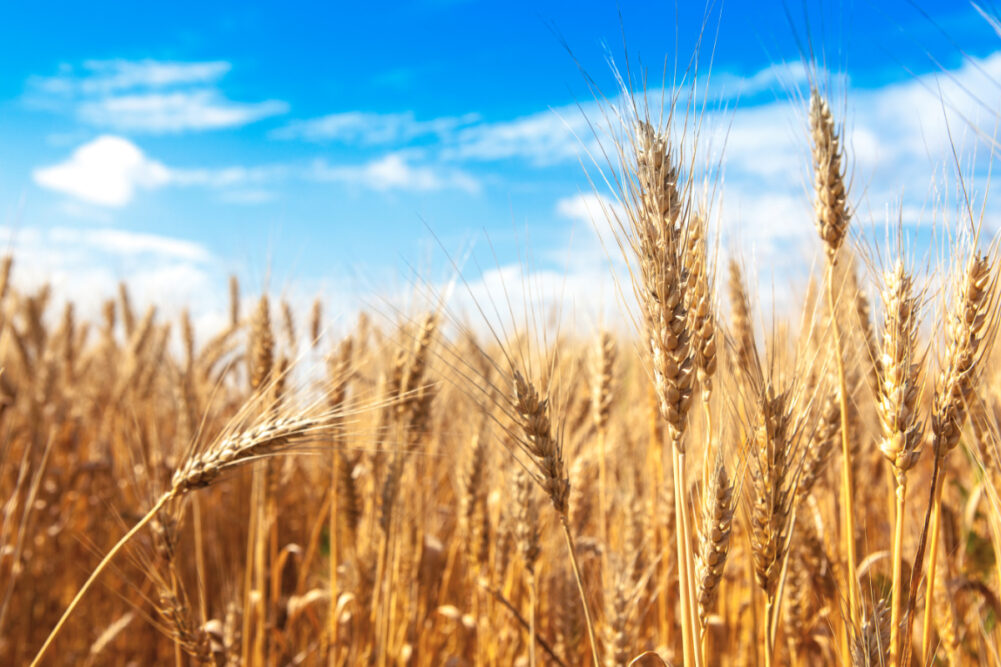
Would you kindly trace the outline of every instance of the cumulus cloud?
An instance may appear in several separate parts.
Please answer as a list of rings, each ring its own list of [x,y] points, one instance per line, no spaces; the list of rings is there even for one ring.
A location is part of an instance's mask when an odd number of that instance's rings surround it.
[[[228,99],[220,89],[220,81],[231,69],[230,63],[223,61],[185,62],[146,60],[132,61],[117,59],[86,61],[78,67],[64,64],[55,76],[29,78],[25,99],[31,105],[74,114],[83,123],[120,132],[138,132],[158,134],[211,130],[241,126],[287,112],[289,107],[284,101],[239,102]]]
[[[441,117],[428,120],[418,120],[412,111],[386,114],[352,111],[326,115],[318,118],[294,121],[272,133],[275,138],[288,139],[301,139],[317,142],[333,142],[367,145],[404,144],[419,138],[430,136],[439,139],[444,139],[459,128],[479,121],[479,115],[474,113],[453,117]]]
[[[33,173],[34,181],[40,186],[57,191],[86,202],[105,206],[122,207],[131,201],[137,189],[155,189],[167,184],[171,178],[169,170],[162,164],[146,157],[136,145],[122,137],[103,135],[77,148],[67,160],[54,165],[37,169]]]
[[[220,191],[220,201],[243,205],[261,204],[273,200],[276,193],[263,187],[287,178],[348,184],[382,192],[393,191],[428,192],[454,190],[475,194],[481,190],[480,182],[465,171],[446,165],[417,163],[412,154],[394,153],[360,164],[333,164],[320,159],[307,166],[282,164],[209,168],[189,168],[169,166],[147,156],[136,144],[120,136],[103,135],[80,146],[65,161],[33,170],[33,179],[38,186],[64,194],[79,202],[113,208],[123,207],[131,202],[139,191],[149,191],[167,187],[199,187]],[[95,217],[91,210],[86,217]]]
[[[480,183],[466,172],[453,168],[434,165],[414,165],[402,153],[391,153],[381,158],[359,165],[332,165],[322,160],[314,163],[311,173],[313,178],[317,180],[355,184],[379,191],[398,190],[423,192],[455,189],[471,193],[479,192]]]
[[[63,162],[33,170],[33,179],[39,186],[65,194],[79,201],[106,207],[122,207],[131,202],[138,191],[158,189],[167,186],[194,186],[233,191],[273,181],[285,175],[289,169],[282,165],[250,167],[234,166],[210,169],[202,168],[174,168],[150,158],[134,143],[122,137],[110,135],[102,135],[80,146]],[[244,204],[253,203],[253,197],[241,198],[237,195],[234,200]]]

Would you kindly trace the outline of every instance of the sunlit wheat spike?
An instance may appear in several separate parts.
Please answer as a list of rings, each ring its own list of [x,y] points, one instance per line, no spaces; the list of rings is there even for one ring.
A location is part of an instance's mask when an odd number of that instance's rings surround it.
[[[250,385],[253,390],[260,390],[269,382],[274,366],[274,348],[275,344],[271,321],[269,298],[263,293],[259,300],[251,323],[250,336],[250,347],[248,358]]]
[[[707,400],[712,391],[712,378],[716,371],[717,362],[716,337],[715,298],[712,271],[709,261],[707,243],[707,224],[704,214],[695,214],[688,228],[687,241],[687,256],[685,262],[687,274],[686,296],[690,330],[692,339],[692,349],[697,365],[697,378],[703,394],[703,400]]]
[[[751,470],[753,493],[752,525],[751,540],[755,572],[758,584],[769,597],[775,594],[783,559],[792,508],[793,468],[790,415],[787,394],[775,393],[769,388],[762,397],[759,421],[755,434]]]
[[[736,360],[736,370],[743,372],[753,378],[758,378],[758,359],[751,315],[751,308],[739,261],[731,258],[728,267],[729,278],[727,283],[730,305],[730,322],[731,332],[734,342],[734,353]]]
[[[971,255],[961,276],[956,277],[959,287],[954,309],[947,323],[947,340],[946,361],[936,386],[931,425],[935,440],[935,456],[943,457],[957,445],[981,369],[980,362],[984,356],[983,341],[995,329],[997,314],[995,289],[998,281],[990,257]]]
[[[814,166],[815,219],[819,234],[824,242],[829,256],[833,257],[842,245],[847,231],[850,214],[846,201],[846,190],[841,141],[828,102],[814,88],[811,92],[809,116]]]
[[[533,498],[533,481],[524,470],[518,469],[515,474],[514,486],[515,522],[515,533],[519,555],[527,570],[534,573],[536,564],[541,550],[537,508]]]
[[[885,312],[882,351],[878,366],[879,377],[877,404],[883,435],[880,450],[892,465],[898,480],[916,463],[923,434],[922,424],[917,413],[921,364],[917,348],[918,325],[917,302],[911,278],[906,271],[902,261],[898,261],[893,270],[885,275],[882,296]]]
[[[243,463],[275,453],[298,439],[308,438],[324,425],[322,421],[308,417],[279,417],[260,424],[222,439],[202,452],[191,455],[173,475],[170,493],[177,495],[212,484],[222,473]]]
[[[728,554],[734,509],[733,498],[733,486],[729,479],[721,457],[716,462],[711,473],[704,493],[696,570],[697,594],[700,617],[704,624],[715,605]]]
[[[638,125],[636,172],[639,185],[638,209],[629,209],[631,229],[629,233],[639,270],[637,290],[643,312],[655,386],[660,404],[661,413],[671,431],[674,446],[683,451],[685,445],[682,438],[692,397],[696,371],[685,292],[687,279],[684,265],[683,230],[678,226],[683,224],[677,173],[672,164],[667,137],[641,120]]]
[[[519,371],[515,371],[513,377],[514,383],[514,406],[519,417],[524,438],[518,439],[519,446],[528,454],[538,473],[537,479],[552,502],[558,513],[565,516],[567,514],[570,486],[563,454],[563,446],[553,433],[549,415],[549,399],[541,399],[534,386],[524,378]]]
[[[593,354],[592,388],[591,401],[592,420],[599,431],[607,428],[613,396],[613,384],[617,351],[615,340],[609,332],[602,332],[595,344]]]

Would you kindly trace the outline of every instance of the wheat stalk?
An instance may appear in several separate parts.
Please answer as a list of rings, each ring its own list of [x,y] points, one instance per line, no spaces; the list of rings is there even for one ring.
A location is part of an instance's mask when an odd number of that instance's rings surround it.
[[[827,296],[838,371],[842,445],[842,474],[843,534],[848,575],[848,592],[851,622],[857,626],[860,621],[859,596],[856,570],[854,486],[849,427],[847,387],[842,339],[835,308],[835,268],[839,251],[847,233],[850,214],[846,201],[846,189],[841,141],[828,103],[814,88],[811,92],[809,115],[814,175],[814,217],[819,234],[825,245],[827,260]]]
[[[684,496],[686,474],[684,434],[696,376],[695,354],[693,350],[686,301],[687,276],[683,261],[686,210],[682,202],[678,173],[672,162],[668,138],[642,119],[637,124],[635,165],[636,189],[633,205],[629,210],[630,222],[629,241],[639,265],[639,276],[634,285],[644,317],[646,337],[661,416],[667,424],[672,446],[675,493],[679,520],[676,535],[681,588],[682,628],[686,661],[701,666],[701,656],[697,649],[698,623],[694,591],[694,564],[691,548],[687,503]]]

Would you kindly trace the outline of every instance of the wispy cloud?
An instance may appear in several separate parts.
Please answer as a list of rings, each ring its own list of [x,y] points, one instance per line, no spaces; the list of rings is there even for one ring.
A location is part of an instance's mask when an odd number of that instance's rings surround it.
[[[93,126],[110,128],[120,132],[144,132],[160,134],[220,129],[245,125],[268,117],[285,113],[289,109],[286,103],[273,100],[256,103],[239,103],[226,100],[217,90],[199,90],[163,94],[150,93],[117,96],[81,103],[77,112],[80,119]]]
[[[205,247],[197,242],[153,234],[101,227],[64,227],[15,229],[0,226],[0,243],[11,250],[15,258],[15,278],[21,287],[50,284],[61,297],[74,300],[81,310],[92,315],[98,314],[101,300],[112,294],[118,281],[126,278],[137,304],[155,302],[160,309],[169,311],[189,306],[199,310],[207,310],[208,295],[218,291],[224,283],[225,275],[219,275],[219,260]]]
[[[600,261],[606,259],[616,261],[622,256],[615,236],[617,230],[616,221],[626,224],[625,211],[620,203],[605,195],[594,193],[582,193],[576,195],[559,199],[556,204],[555,210],[557,215],[574,223],[573,232],[577,238],[574,242],[575,256],[587,262]]]
[[[480,115],[473,113],[452,117],[441,117],[428,120],[418,120],[412,111],[387,114],[353,111],[326,115],[318,118],[292,121],[287,125],[272,132],[273,137],[283,139],[300,139],[316,142],[333,142],[366,145],[405,144],[419,138],[431,136],[440,140],[444,139],[460,128],[478,122]]]
[[[138,88],[161,88],[189,84],[207,84],[216,82],[231,69],[230,63],[223,61],[193,62],[159,61],[148,59],[134,61],[116,59],[112,60],[85,60],[78,68],[68,64],[60,65],[58,74],[51,76],[36,76],[29,79],[29,89],[40,92],[71,97],[89,95],[105,95]]]
[[[534,166],[549,166],[577,159],[585,142],[594,134],[577,106],[569,105],[555,110],[548,110],[509,120],[486,122],[477,112],[419,120],[412,111],[384,114],[355,111],[332,114],[312,119],[296,120],[271,132],[269,136],[279,139],[296,139],[320,143],[337,143],[359,147],[386,146],[399,150],[417,144],[429,148],[443,160],[456,162],[469,161],[488,162],[515,159],[525,161]],[[586,109],[597,110],[596,104],[588,104]]]
[[[593,136],[593,131],[577,106],[569,106],[558,110],[547,110],[508,121],[484,123],[462,129],[457,132],[451,144],[442,151],[443,158],[460,161],[494,161],[512,159],[524,160],[535,166],[546,166],[578,159]]]
[[[204,246],[192,241],[167,237],[159,235],[108,228],[82,229],[78,228],[56,227],[49,230],[47,234],[49,240],[58,243],[86,246],[102,252],[131,257],[143,255],[165,259],[184,260],[193,262],[208,263],[213,257]]]
[[[271,190],[247,188],[224,191],[220,196],[220,200],[227,203],[247,206],[251,206],[263,204],[273,201],[277,198],[277,194]]]
[[[710,76],[707,90],[702,95],[711,100],[734,101],[753,97],[762,93],[766,93],[773,97],[782,91],[796,89],[809,82],[810,74],[806,65],[800,62],[776,63],[746,76],[728,72],[713,72]],[[825,74],[817,75],[822,80],[841,85],[845,82],[842,76]]]
[[[414,165],[401,153],[391,153],[381,158],[359,165],[332,165],[323,160],[315,162],[311,171],[312,177],[317,180],[355,184],[379,191],[398,190],[422,192],[455,189],[471,193],[479,192],[481,186],[477,180],[468,173],[452,167],[437,165]]]
[[[292,170],[286,165],[277,164],[248,167],[244,166],[232,166],[209,169],[203,168],[170,168],[171,180],[172,184],[184,186],[199,186],[217,189],[242,188],[249,186],[258,185],[275,181],[289,174]]]
[[[79,66],[63,65],[55,76],[29,78],[25,101],[34,106],[72,114],[84,124],[116,131],[159,134],[212,130],[246,125],[268,117],[286,113],[290,107],[283,101],[238,102],[228,99],[219,87],[220,81],[231,68],[230,63],[223,61],[191,62],[106,60],[90,60]]]

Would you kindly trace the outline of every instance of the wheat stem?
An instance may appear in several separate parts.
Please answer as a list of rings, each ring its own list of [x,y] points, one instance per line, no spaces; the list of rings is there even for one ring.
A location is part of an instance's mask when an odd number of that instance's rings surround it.
[[[929,558],[928,570],[926,577],[926,585],[925,606],[922,629],[922,664],[928,664],[932,626],[933,604],[935,594],[936,574],[938,555],[938,543],[940,535],[942,492],[943,486],[941,482],[934,489],[935,494],[930,537],[928,544]]]
[[[843,525],[845,546],[845,556],[847,560],[850,619],[853,626],[858,627],[860,623],[856,565],[856,556],[854,532],[854,518],[855,514],[853,492],[854,486],[852,460],[850,449],[847,392],[847,386],[840,331],[835,308],[834,286],[836,258],[832,257],[828,263],[827,292],[832,331],[835,345],[836,363],[838,371],[840,412],[841,420],[842,466]]]
[[[684,555],[683,503],[679,473],[682,466],[679,453],[676,447],[672,447],[673,457],[672,470],[673,474],[675,511],[676,519],[675,538],[678,573],[684,659],[685,664],[694,664],[692,637],[691,618],[688,612],[688,606],[690,598],[688,588],[690,579],[687,564],[687,560]]]
[[[687,503],[685,499],[685,454],[673,446],[674,458],[675,500],[677,519],[676,537],[679,572],[683,634],[686,664],[701,666],[701,653],[698,649],[699,639],[697,613],[694,591],[694,561],[691,547]]]
[[[609,545],[608,537],[607,470],[606,434],[604,427],[599,425],[597,435],[599,466],[599,507],[600,529],[603,544]],[[602,578],[605,578],[608,568],[608,558],[607,549],[602,551]]]
[[[896,508],[894,538],[893,547],[891,615],[890,638],[890,667],[898,667],[900,634],[899,630],[900,618],[900,609],[902,589],[902,566],[903,534],[905,503],[907,485],[906,476],[901,476],[896,487]]]
[[[772,629],[774,624],[773,617],[773,611],[775,602],[774,597],[770,595],[766,595],[765,616],[765,636],[764,640],[765,662],[765,667],[772,667],[773,663],[773,654],[774,650],[773,643],[770,639],[772,635]]]
[[[597,645],[593,623],[583,583],[583,579],[575,551],[575,546],[570,529],[567,514],[561,513],[560,516],[562,528],[582,605],[586,622],[594,667],[600,667]]]
[[[529,647],[529,667],[536,667],[536,652],[535,648],[536,636],[536,590],[535,577],[533,573],[529,571],[528,576],[529,600],[529,630],[530,634]]]
[[[330,663],[336,665],[336,660],[338,640],[338,621],[336,612],[338,597],[338,572],[339,546],[338,515],[338,487],[339,481],[338,460],[339,454],[335,450],[331,456],[331,492],[331,496],[328,523],[328,530],[330,543],[329,566],[329,585],[330,603],[328,636]]]

